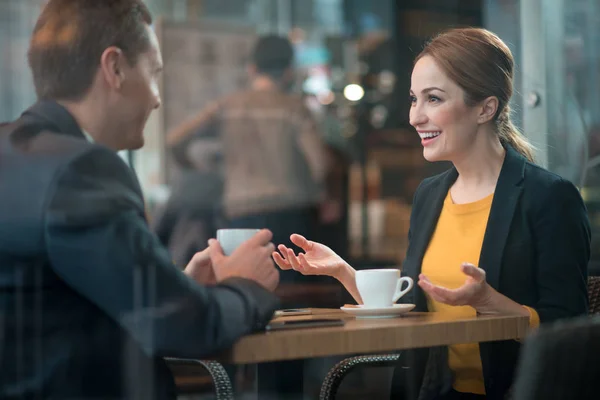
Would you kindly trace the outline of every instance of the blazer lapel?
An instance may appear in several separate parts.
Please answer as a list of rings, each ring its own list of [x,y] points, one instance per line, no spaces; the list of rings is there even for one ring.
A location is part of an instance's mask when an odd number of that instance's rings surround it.
[[[440,179],[435,187],[431,188],[430,192],[426,194],[427,198],[423,199],[421,215],[418,219],[419,225],[414,233],[413,239],[415,247],[415,259],[417,266],[418,272],[420,272],[422,260],[438,221],[447,192],[458,176],[456,169],[452,168]]]
[[[424,193],[427,197],[420,201],[420,214],[417,219],[418,225],[415,230],[411,239],[411,245],[413,246],[414,272],[413,279],[416,279],[416,283],[422,267],[422,261],[438,221],[447,192],[458,176],[456,169],[452,168],[444,174],[438,182],[436,186],[431,188],[428,193]],[[415,285],[415,303],[419,310],[426,311],[427,304],[425,295],[419,286]]]
[[[498,290],[503,254],[515,210],[522,192],[522,183],[524,176],[525,158],[520,155],[510,146],[506,146],[506,155],[496,187],[480,255],[478,266],[486,271],[486,281],[494,288]]]

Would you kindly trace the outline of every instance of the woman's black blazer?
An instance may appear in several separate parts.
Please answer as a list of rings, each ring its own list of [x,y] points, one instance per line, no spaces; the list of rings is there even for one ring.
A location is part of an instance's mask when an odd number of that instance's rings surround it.
[[[485,233],[478,266],[485,269],[488,283],[496,290],[520,304],[535,308],[542,323],[586,314],[588,310],[587,279],[587,266],[590,256],[590,226],[585,205],[576,187],[570,182],[528,161],[511,147],[506,145],[506,154],[496,188]],[[459,174],[453,167],[444,173],[424,180],[416,191],[411,215],[407,255],[402,267],[403,273],[417,281],[423,257],[435,228],[448,191]],[[511,386],[521,344],[516,341],[480,343],[480,350],[488,399],[501,399]],[[405,387],[408,382],[413,389],[411,397],[415,397],[417,392],[429,391],[432,395],[448,388],[451,378],[448,374],[439,372],[441,367],[428,365],[436,362],[427,349],[406,353],[402,360],[403,368],[396,368],[394,387]],[[427,302],[423,291],[417,285],[403,298],[403,302],[416,304],[415,311],[427,311]],[[439,371],[427,377],[426,371]]]

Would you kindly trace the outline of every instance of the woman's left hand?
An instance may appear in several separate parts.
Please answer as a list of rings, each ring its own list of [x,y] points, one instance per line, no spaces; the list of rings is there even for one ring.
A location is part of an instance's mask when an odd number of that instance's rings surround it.
[[[433,284],[424,274],[419,274],[419,286],[435,301],[446,304],[456,306],[462,306],[466,305],[474,307],[476,309],[483,306],[489,302],[492,290],[486,281],[486,274],[484,270],[469,263],[463,263],[460,268],[467,278],[464,284],[460,287],[456,289],[450,289]]]

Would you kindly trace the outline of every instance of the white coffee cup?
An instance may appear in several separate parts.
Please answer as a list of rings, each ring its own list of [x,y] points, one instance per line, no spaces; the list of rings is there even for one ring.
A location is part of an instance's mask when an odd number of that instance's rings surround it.
[[[377,308],[390,307],[405,294],[413,288],[413,280],[409,277],[401,277],[400,270],[392,268],[388,269],[381,269],[363,270],[357,271],[355,276],[357,288],[362,299],[364,307],[369,308]],[[408,286],[402,291],[403,282],[407,282]]]
[[[223,250],[224,254],[228,256],[232,254],[241,244],[249,239],[255,235],[260,229],[218,229],[217,232],[217,240],[220,244]]]

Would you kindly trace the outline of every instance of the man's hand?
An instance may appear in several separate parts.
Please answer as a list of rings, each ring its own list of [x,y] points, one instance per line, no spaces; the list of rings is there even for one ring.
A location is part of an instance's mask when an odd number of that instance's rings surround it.
[[[186,267],[184,273],[194,280],[198,283],[204,285],[215,285],[217,282],[213,267],[212,261],[210,257],[210,248],[208,248],[203,251],[196,253]]]
[[[209,251],[217,283],[232,277],[238,277],[252,280],[269,290],[272,291],[276,288],[279,282],[279,273],[274,265],[271,255],[275,248],[271,242],[272,234],[269,230],[263,229],[257,233],[251,238],[243,243],[229,256],[225,256],[221,247],[218,241],[214,239],[209,240]]]

